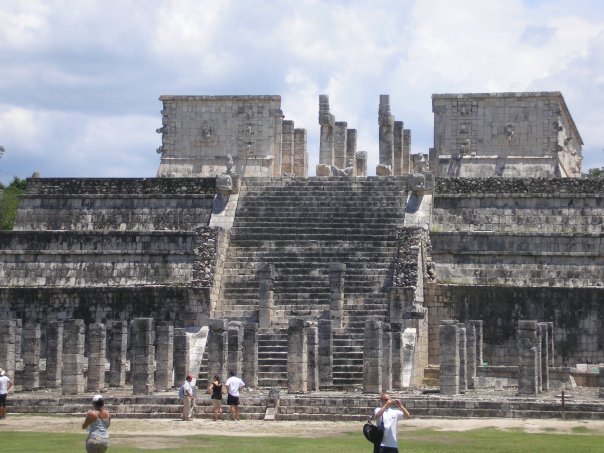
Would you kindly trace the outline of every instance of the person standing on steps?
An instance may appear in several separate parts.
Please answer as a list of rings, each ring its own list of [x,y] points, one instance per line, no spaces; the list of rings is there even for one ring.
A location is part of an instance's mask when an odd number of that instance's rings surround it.
[[[183,395],[183,401],[182,420],[187,421],[191,420],[195,404],[194,399],[195,398],[194,391],[192,384],[192,376],[188,375],[182,385]]]
[[[222,420],[222,410],[223,394],[226,393],[226,388],[222,383],[219,376],[215,375],[211,384],[208,389],[208,393],[211,394],[211,400],[213,407],[214,422],[218,420],[218,419]]]
[[[227,403],[230,407],[231,420],[239,420],[240,418],[239,408],[240,398],[240,390],[246,385],[241,379],[236,376],[234,371],[230,371],[230,376],[225,383],[228,393],[227,399]]]
[[[378,448],[377,444],[374,449],[374,453],[398,453],[397,434],[397,428],[398,420],[404,418],[411,418],[409,413],[399,400],[392,399],[388,393],[382,393],[380,400],[381,407],[376,408],[374,412],[374,417],[377,421],[377,425],[382,427],[383,431],[383,439]]]
[[[6,401],[8,390],[12,387],[12,383],[10,379],[6,374],[4,369],[0,368],[0,419],[4,419],[6,416]]]

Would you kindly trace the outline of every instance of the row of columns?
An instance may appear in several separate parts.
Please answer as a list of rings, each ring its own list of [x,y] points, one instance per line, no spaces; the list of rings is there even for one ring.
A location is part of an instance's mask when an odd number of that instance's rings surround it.
[[[518,355],[518,393],[525,395],[536,395],[540,392],[549,390],[549,367],[554,364],[553,322],[538,322],[534,320],[519,320],[517,333]]]

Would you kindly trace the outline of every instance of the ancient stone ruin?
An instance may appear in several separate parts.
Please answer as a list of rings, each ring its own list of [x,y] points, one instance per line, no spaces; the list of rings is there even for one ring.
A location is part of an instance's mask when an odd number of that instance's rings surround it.
[[[316,177],[308,177],[307,133],[283,116],[280,96],[162,96],[161,159],[157,178],[30,178],[19,207],[14,231],[0,233],[0,364],[23,390],[52,389],[63,396],[119,389],[142,397],[172,390],[188,372],[194,374],[201,389],[213,375],[235,370],[257,394],[248,396],[250,417],[288,419],[318,412],[330,420],[329,404],[309,395],[346,390],[362,392],[350,416],[368,413],[377,392],[439,392],[441,398],[475,394],[481,389],[513,389],[513,394],[530,398],[572,386],[573,380],[587,381],[604,361],[602,305],[604,301],[603,181],[579,178],[582,140],[560,93],[434,94],[435,144],[428,153],[410,154],[410,131],[393,116],[389,95],[379,96],[375,151],[356,150],[356,130],[331,115],[328,95],[319,96],[320,151]],[[522,410],[507,401],[507,406],[464,405],[467,416],[512,416]],[[439,415],[424,396],[409,401],[416,415]],[[378,153],[377,176],[367,176],[367,153]],[[589,417],[604,417],[604,405],[574,411]],[[132,408],[138,404],[131,398],[121,403]],[[439,408],[459,409],[454,401]]]

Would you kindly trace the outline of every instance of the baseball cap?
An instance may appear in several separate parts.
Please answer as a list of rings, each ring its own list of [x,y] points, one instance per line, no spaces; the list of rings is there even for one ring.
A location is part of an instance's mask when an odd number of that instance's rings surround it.
[[[5,370],[1,368],[0,369],[0,376],[4,376],[5,374]]]
[[[92,402],[97,402],[101,400],[103,400],[103,396],[99,394],[98,394],[93,397]]]

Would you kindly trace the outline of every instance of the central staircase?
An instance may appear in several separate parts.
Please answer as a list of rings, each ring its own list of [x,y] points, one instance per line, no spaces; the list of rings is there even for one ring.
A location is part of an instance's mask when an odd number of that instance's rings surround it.
[[[243,181],[223,271],[221,293],[214,317],[240,321],[258,320],[259,288],[258,271],[262,264],[272,264],[274,268],[274,308],[271,329],[259,332],[259,383],[261,387],[287,385],[287,322],[289,317],[301,317],[312,321],[328,317],[330,296],[329,263],[342,263],[346,265],[344,289],[345,303],[344,331],[334,336],[334,386],[348,386],[362,383],[362,343],[364,323],[368,316],[386,317],[387,291],[392,285],[393,259],[397,249],[397,227],[403,224],[407,189],[406,178],[362,178],[330,177],[326,178],[250,178]]]

